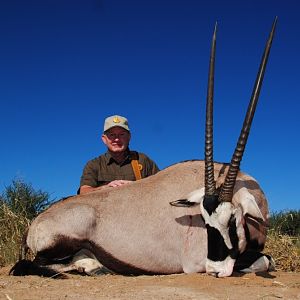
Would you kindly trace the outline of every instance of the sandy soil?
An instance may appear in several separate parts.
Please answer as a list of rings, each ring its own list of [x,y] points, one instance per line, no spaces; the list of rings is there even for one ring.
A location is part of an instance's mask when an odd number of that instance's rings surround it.
[[[57,279],[43,278],[36,276],[16,277],[12,276],[8,276],[9,267],[0,268],[0,299],[12,300],[23,299],[105,299],[112,299],[119,300],[128,299],[139,300],[137,299],[147,300],[151,299],[160,300],[170,299],[174,300],[207,299],[205,300],[216,299],[300,299],[300,273],[274,272],[267,274],[245,274],[247,275],[236,274],[228,278],[216,278],[203,274],[185,274],[158,276],[147,276],[129,277],[118,275],[106,275],[99,277],[92,277],[77,275],[68,275],[68,279]]]

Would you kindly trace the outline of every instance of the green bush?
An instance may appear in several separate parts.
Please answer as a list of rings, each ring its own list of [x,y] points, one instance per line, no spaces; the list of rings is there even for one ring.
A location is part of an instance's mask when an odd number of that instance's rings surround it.
[[[274,212],[271,214],[270,221],[270,230],[275,232],[279,234],[292,236],[293,237],[300,237],[300,210],[290,210],[288,211]]]
[[[36,190],[29,184],[20,179],[12,180],[12,184],[5,188],[5,190],[0,197],[0,204],[4,204],[8,206],[12,212],[18,215],[21,215],[31,220],[39,213],[43,210],[48,207],[50,203],[49,198],[49,194],[40,190]]]

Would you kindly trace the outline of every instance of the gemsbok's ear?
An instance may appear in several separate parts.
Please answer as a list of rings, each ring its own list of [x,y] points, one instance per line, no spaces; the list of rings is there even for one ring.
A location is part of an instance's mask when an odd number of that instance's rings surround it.
[[[205,193],[205,188],[203,187],[201,188],[196,190],[192,192],[188,195],[187,199],[182,199],[170,202],[170,205],[178,207],[191,207],[199,204],[203,201]]]
[[[176,200],[168,203],[172,206],[181,207],[192,207],[196,205],[197,204],[199,203],[189,202],[188,199],[178,199],[180,200]]]
[[[205,194],[205,187],[203,187],[201,188],[196,190],[192,192],[188,195],[188,199],[187,200],[192,203],[198,203],[198,204],[202,202],[204,198]]]
[[[254,196],[250,193],[248,192],[247,188],[243,187],[236,192],[236,193],[234,197],[238,197],[240,204],[242,208],[243,214],[245,216],[247,214],[257,219],[264,221],[266,221],[262,214],[260,209],[258,206]]]

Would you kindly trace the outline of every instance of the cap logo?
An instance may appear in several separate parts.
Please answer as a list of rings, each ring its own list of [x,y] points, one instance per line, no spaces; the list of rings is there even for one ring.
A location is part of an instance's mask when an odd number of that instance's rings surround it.
[[[120,123],[120,119],[118,117],[114,117],[113,122],[116,123]]]

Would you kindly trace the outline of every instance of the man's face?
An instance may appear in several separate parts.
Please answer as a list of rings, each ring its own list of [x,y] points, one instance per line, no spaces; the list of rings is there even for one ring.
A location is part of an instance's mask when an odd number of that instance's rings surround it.
[[[102,136],[102,140],[107,147],[108,147],[109,151],[116,153],[125,151],[127,148],[131,137],[129,132],[123,128],[121,127],[114,127],[105,132]]]

